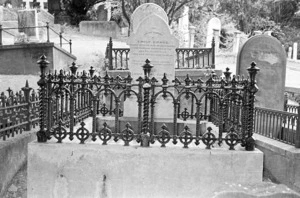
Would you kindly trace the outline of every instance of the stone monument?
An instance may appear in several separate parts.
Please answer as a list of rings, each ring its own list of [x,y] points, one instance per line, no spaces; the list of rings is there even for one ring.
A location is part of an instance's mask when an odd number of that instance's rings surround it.
[[[30,9],[26,10],[19,10],[18,13],[18,27],[22,29],[19,29],[19,32],[24,32],[27,36],[30,41],[38,41],[39,39],[39,35],[38,28],[36,28],[34,27],[38,26],[37,10],[35,9],[28,10]],[[32,27],[30,28],[25,28],[27,27]],[[25,27],[24,28],[24,29],[21,28]]]
[[[275,38],[271,36],[265,35],[259,35],[251,38],[244,44],[240,51],[238,55],[237,64],[237,69],[236,74],[243,75],[247,76],[247,69],[253,61],[257,63],[257,65],[260,69],[260,71],[257,75],[257,82],[259,89],[256,95],[256,99],[255,106],[258,107],[269,108],[279,110],[284,110],[284,93],[285,87],[286,65],[286,54],[280,42]]]
[[[221,22],[219,18],[213,17],[215,18],[211,18],[208,23],[207,28],[206,46],[206,47],[211,48],[212,40],[212,39],[214,35],[214,30],[218,30],[219,35],[220,35],[221,27]],[[216,48],[218,48],[218,45],[216,45]]]
[[[155,14],[161,17],[162,20],[166,22],[167,25],[168,23],[168,17],[165,11],[159,5],[152,3],[146,3],[141,5],[137,8],[135,10],[131,16],[131,31],[135,34],[138,26],[141,22],[144,19],[148,16],[154,14]]]
[[[152,68],[150,76],[156,78],[160,84],[165,72],[170,83],[175,77],[175,70],[176,52],[175,50],[178,46],[178,41],[171,33],[171,31],[165,17],[166,13],[158,5],[150,3],[146,3],[137,8],[132,16],[133,26],[133,30],[127,44],[130,46],[130,52],[129,69],[131,72],[132,79],[137,79],[144,76],[144,72],[142,67],[145,63],[145,59],[150,59],[151,63],[154,67]],[[164,118],[169,119],[173,118],[173,104],[170,97],[165,100],[159,97],[156,102],[155,106],[159,111],[155,110],[155,118]],[[126,117],[126,108],[132,115],[132,111],[128,109],[132,109],[131,105],[125,104],[124,115]],[[160,111],[167,108],[170,111]],[[137,115],[137,112],[133,114]]]

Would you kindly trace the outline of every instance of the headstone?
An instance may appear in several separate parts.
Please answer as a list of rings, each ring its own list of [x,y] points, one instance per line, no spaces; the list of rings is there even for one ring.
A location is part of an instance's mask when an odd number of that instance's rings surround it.
[[[137,79],[140,76],[144,76],[143,70],[141,66],[145,64],[145,59],[150,59],[152,64],[155,66],[151,71],[151,76],[160,79],[162,78],[164,73],[167,73],[167,78],[171,79],[175,79],[175,63],[176,55],[175,50],[178,46],[178,40],[172,35],[169,27],[167,23],[159,16],[153,13],[143,20],[136,29],[136,33],[132,33],[128,41],[128,45],[130,46],[130,51],[129,68],[132,72],[132,77]]]
[[[181,18],[179,18],[178,27],[179,32],[182,37],[182,47],[188,48],[189,46],[189,8],[188,6],[184,6],[183,13]]]
[[[136,8],[131,17],[131,31],[134,33],[136,33],[137,28],[142,21],[150,15],[154,14],[154,13],[159,16],[167,25],[168,23],[168,17],[166,13],[161,7],[156,4],[152,3],[146,3],[141,5],[137,8]]]
[[[160,16],[167,14],[161,12],[162,8],[158,9],[159,6],[151,3],[147,4],[144,4],[136,9],[131,20],[136,23],[139,22],[137,27],[134,25],[134,30],[128,40],[128,44],[130,48],[129,70],[131,71],[131,75],[133,79],[137,79],[140,77],[144,77],[143,67],[146,59],[150,59],[152,65],[154,65],[149,76],[154,77],[161,83],[161,81],[165,72],[170,83],[175,77],[175,69],[176,53],[175,49],[178,47],[179,41],[172,35],[168,24],[165,19]],[[165,100],[159,97],[156,101],[154,118],[160,118],[173,119],[173,104],[170,96]],[[134,17],[142,17],[144,20],[139,21]],[[124,104],[123,106],[127,108],[131,106]],[[124,108],[124,110],[124,116],[126,113]],[[162,109],[169,109],[166,111]]]
[[[240,51],[238,55],[237,65],[237,69],[236,74],[248,76],[248,72],[247,69],[253,61],[257,63],[257,66],[261,69],[258,73],[256,78],[259,89],[256,95],[255,107],[269,108],[277,110],[284,110],[284,96],[285,86],[286,64],[286,54],[280,42],[276,38],[266,35],[259,35],[251,38],[244,44]]]
[[[207,30],[206,43],[206,47],[212,48],[211,47],[212,41],[213,35],[214,37],[214,31],[212,30],[216,29],[214,30],[219,30],[219,34],[220,36],[221,26],[221,22],[219,18],[213,17],[215,18],[210,19],[207,26]],[[218,47],[217,45],[216,47]]]
[[[105,6],[106,5],[102,4],[100,5],[99,5],[96,11],[97,16],[97,20],[100,21],[107,21],[107,9],[106,11]]]
[[[37,11],[36,9],[31,9],[33,10],[19,10],[18,13],[18,26],[19,28],[28,27],[34,27],[38,26]],[[38,28],[26,28],[22,29],[19,29],[19,32],[24,32],[27,36],[30,42],[31,41],[38,41],[39,39]]]
[[[293,42],[293,60],[297,60],[297,53],[298,45],[296,41],[294,44]]]

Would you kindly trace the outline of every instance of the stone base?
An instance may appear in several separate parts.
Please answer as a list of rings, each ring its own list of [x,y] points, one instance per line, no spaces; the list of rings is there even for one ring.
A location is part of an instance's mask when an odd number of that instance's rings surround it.
[[[197,147],[193,147],[186,149],[176,146],[171,146],[164,148],[160,148],[159,145],[154,145],[149,148],[143,148],[137,145],[127,147],[111,143],[107,146],[93,143],[85,144],[75,144],[65,143],[61,144],[53,143],[37,143],[35,142],[28,145],[28,185],[27,187],[28,197],[58,198],[67,197],[77,198],[102,197],[112,198],[117,197],[131,198],[156,197],[172,198],[177,197],[210,197],[223,186],[228,183],[235,183],[237,184],[262,182],[263,154],[258,150],[250,152],[238,148],[234,151],[219,149],[208,150]]]

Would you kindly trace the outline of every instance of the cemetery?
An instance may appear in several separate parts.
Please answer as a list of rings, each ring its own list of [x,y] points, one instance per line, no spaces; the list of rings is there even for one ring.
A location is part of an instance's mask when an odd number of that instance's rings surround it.
[[[147,1],[137,6],[130,15],[129,26],[125,19],[118,24],[114,19],[116,11],[123,5],[115,1],[102,1],[92,6],[89,13],[90,19],[78,22],[76,30],[65,25],[73,20],[62,3],[54,0],[22,1],[12,0],[9,4],[0,1],[0,52],[0,197],[56,197],[214,197],[218,198],[233,197],[300,197],[300,80],[300,62],[297,58],[297,41],[286,51],[281,42],[268,31],[264,32],[256,31],[247,38],[240,30],[233,33],[232,46],[224,53],[223,21],[217,15],[211,15],[205,24],[205,41],[202,46],[198,47],[199,29],[190,24],[192,6],[183,5],[179,19],[170,23],[170,11],[155,1]]]

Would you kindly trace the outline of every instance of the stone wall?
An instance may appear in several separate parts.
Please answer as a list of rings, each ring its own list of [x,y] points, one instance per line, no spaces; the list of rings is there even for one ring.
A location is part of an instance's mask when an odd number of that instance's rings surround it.
[[[5,191],[12,179],[22,166],[26,163],[27,159],[27,144],[35,139],[36,139],[36,133],[32,131],[30,132],[26,131],[22,133],[24,134],[14,135],[17,137],[10,138],[5,141],[0,140],[0,157],[1,161],[0,166],[0,177],[1,175],[0,184],[0,197],[3,197]]]
[[[264,174],[273,181],[275,182],[284,184],[296,191],[300,192],[300,149],[296,149],[294,146],[282,143],[278,141],[256,134],[254,136],[256,140],[256,147],[264,153]]]

